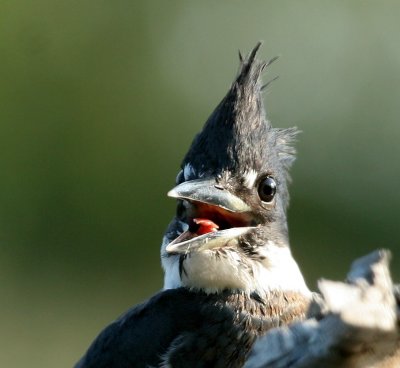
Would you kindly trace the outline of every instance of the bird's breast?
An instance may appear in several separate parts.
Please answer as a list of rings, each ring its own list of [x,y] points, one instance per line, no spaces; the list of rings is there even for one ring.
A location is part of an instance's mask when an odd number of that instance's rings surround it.
[[[187,366],[206,367],[242,367],[257,337],[264,335],[269,329],[304,318],[309,300],[299,293],[290,293],[274,292],[269,294],[266,299],[244,293],[225,290],[217,294],[208,294],[201,293],[197,294],[197,301],[199,318],[202,323],[194,330],[188,330],[183,332],[173,340],[168,350],[164,355],[164,362],[166,366],[181,367]]]

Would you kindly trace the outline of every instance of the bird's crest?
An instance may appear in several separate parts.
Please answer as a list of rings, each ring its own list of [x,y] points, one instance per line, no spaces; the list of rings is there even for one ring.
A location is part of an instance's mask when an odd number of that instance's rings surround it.
[[[269,83],[262,85],[262,72],[278,58],[275,57],[268,61],[261,61],[255,58],[262,42],[259,42],[246,58],[239,52],[240,65],[238,73],[226,95],[208,119],[203,129],[195,138],[190,149],[183,162],[183,167],[189,163],[195,172],[201,172],[207,168],[210,175],[225,170],[231,171],[252,169],[257,171],[264,166],[267,161],[275,160],[285,173],[294,159],[295,151],[291,144],[297,132],[296,128],[286,129],[273,129],[266,117],[262,92]]]

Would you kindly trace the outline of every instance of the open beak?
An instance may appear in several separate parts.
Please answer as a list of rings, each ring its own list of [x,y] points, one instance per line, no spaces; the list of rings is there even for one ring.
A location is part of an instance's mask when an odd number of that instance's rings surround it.
[[[191,208],[186,220],[190,228],[166,246],[166,251],[171,254],[185,253],[220,248],[226,246],[234,246],[238,241],[240,236],[243,235],[254,227],[250,226],[251,216],[251,208],[241,199],[216,183],[214,179],[196,179],[198,180],[188,181],[178,185],[168,193],[168,196],[186,201],[186,206]]]

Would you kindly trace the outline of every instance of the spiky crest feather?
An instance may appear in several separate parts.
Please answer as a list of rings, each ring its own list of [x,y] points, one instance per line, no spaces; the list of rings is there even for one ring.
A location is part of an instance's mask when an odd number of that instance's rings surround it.
[[[277,60],[277,56],[265,62],[256,58],[261,45],[260,41],[245,58],[239,51],[240,66],[237,75],[226,95],[210,116],[202,130],[195,138],[190,149],[183,162],[182,167],[184,167],[189,163],[196,173],[200,173],[204,170],[208,170],[205,175],[214,175],[226,171],[235,172],[239,170],[245,171],[254,170],[258,172],[265,170],[267,166],[278,170],[281,174],[281,180],[286,181],[288,177],[288,170],[295,158],[295,150],[292,144],[297,133],[297,128],[282,129],[272,128],[266,117],[263,101],[263,91],[270,82],[262,85],[262,75],[264,70]],[[284,182],[283,184],[287,193],[286,186]]]

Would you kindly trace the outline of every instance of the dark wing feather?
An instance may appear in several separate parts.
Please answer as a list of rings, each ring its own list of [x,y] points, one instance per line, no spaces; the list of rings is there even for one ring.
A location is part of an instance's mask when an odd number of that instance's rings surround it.
[[[177,368],[184,367],[242,367],[255,339],[271,328],[303,318],[309,301],[300,294],[276,292],[272,293],[265,299],[252,295],[227,290],[219,294],[209,294],[190,291],[184,288],[179,288],[160,292],[146,302],[130,310],[100,333],[75,368],[106,368],[158,367],[164,361]]]
[[[199,325],[198,315],[195,311],[194,294],[185,289],[181,288],[160,292],[146,302],[129,310],[128,312],[104,329],[91,345],[83,358],[77,363],[76,368],[134,367],[157,366],[160,362],[161,355],[165,353],[172,342],[182,330],[195,329]]]

